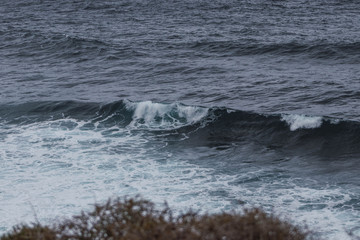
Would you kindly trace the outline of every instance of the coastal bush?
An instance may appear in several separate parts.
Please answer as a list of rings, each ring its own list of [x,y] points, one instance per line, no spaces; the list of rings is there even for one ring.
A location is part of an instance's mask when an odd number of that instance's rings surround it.
[[[283,240],[288,239],[294,240],[309,239],[310,235],[308,231],[280,219],[272,214],[267,214],[258,208],[246,210],[241,214],[237,213],[201,214],[191,211],[186,212],[175,216],[167,205],[161,210],[157,210],[152,202],[138,198],[129,198],[109,200],[104,204],[99,204],[95,205],[93,210],[88,212],[81,212],[81,214],[51,226],[44,226],[39,223],[28,225],[20,225],[13,228],[13,230],[0,238],[2,240],[48,240],[52,239],[67,240],[92,240],[96,239],[113,240],[151,240],[155,239],[162,240],[182,239],[187,240],[197,239],[202,240],[230,240],[234,239],[255,240]]]

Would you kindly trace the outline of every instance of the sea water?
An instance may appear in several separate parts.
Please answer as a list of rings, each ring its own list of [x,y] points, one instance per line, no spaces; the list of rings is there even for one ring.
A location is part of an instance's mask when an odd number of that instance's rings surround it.
[[[295,1],[203,1],[199,0],[137,1],[13,1],[3,0],[0,9],[0,231],[5,233],[18,223],[37,221],[45,224],[55,222],[91,208],[92,204],[116,197],[140,195],[158,204],[166,202],[178,212],[191,209],[212,213],[256,207],[275,213],[296,224],[308,224],[318,237],[329,239],[348,239],[350,232],[360,237],[360,83],[360,2],[353,0]]]

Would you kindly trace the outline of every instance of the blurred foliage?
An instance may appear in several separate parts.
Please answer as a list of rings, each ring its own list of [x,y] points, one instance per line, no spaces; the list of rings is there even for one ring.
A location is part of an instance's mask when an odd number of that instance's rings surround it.
[[[280,219],[276,216],[267,214],[258,208],[245,210],[243,214],[235,213],[236,212],[215,214],[211,215],[207,214],[201,215],[195,212],[191,211],[175,216],[167,205],[161,210],[157,210],[152,202],[138,198],[129,198],[109,200],[104,204],[96,204],[93,211],[83,212],[79,215],[63,221],[52,226],[43,226],[39,223],[35,223],[30,225],[20,225],[15,227],[8,233],[0,238],[2,240],[44,240],[57,239],[91,240],[95,239],[128,240],[152,239],[167,240],[177,239],[226,240],[238,239],[251,240],[289,240],[312,239],[310,232],[305,229],[298,227]]]

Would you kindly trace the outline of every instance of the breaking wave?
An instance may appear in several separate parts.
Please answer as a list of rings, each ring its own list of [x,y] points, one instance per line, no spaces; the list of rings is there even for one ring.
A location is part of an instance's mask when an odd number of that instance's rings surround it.
[[[209,108],[198,106],[189,106],[178,103],[155,103],[150,101],[134,102],[127,100],[123,100],[106,104],[75,102],[71,101],[57,102],[26,103],[21,105],[0,107],[1,124],[31,124],[39,121],[75,119],[85,122],[86,129],[109,129],[114,127],[140,131],[149,131],[156,135],[167,136],[168,141],[187,139],[184,143],[190,146],[201,145],[221,146],[243,142],[255,142],[269,148],[282,149],[288,151],[301,151],[305,154],[317,154],[335,157],[346,155],[360,155],[360,123],[351,121],[330,118],[323,116],[311,116],[291,114],[277,114],[269,115],[217,107]]]
[[[130,125],[135,127],[139,127],[143,126],[153,128],[174,128],[198,122],[206,116],[208,112],[208,109],[203,107],[198,107],[186,106],[178,103],[168,104],[154,103],[150,101],[146,101],[137,103],[127,102],[125,107],[133,111],[132,120]]]
[[[283,115],[281,119],[288,123],[291,131],[294,131],[298,129],[306,129],[317,128],[321,126],[322,122],[322,117],[311,117],[303,115],[294,115],[288,114],[290,115]]]

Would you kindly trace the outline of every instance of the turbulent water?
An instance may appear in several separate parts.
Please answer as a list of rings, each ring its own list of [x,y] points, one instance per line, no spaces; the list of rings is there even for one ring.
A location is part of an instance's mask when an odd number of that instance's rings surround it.
[[[360,237],[360,2],[356,0],[322,0],[316,1],[294,0],[226,0],[218,1],[184,0],[51,1],[1,0],[0,12],[0,234],[9,231],[14,224],[38,220],[43,223],[53,222],[77,213],[111,197],[140,195],[157,203],[167,202],[178,211],[190,208],[213,212],[259,206],[269,212],[273,211],[297,224],[307,223],[318,237],[326,239],[347,239],[349,231]]]

